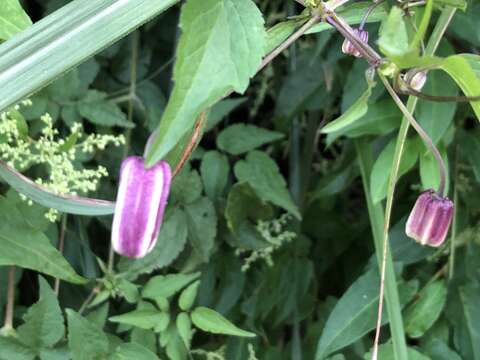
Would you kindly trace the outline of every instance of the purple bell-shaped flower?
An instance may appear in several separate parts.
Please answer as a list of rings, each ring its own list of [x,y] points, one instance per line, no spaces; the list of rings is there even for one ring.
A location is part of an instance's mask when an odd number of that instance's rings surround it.
[[[132,156],[126,158],[121,165],[120,179],[112,228],[112,246],[117,253],[132,258],[142,258],[153,249],[158,236],[168,198],[172,176],[170,165],[166,161],[161,161],[151,168],[145,168],[143,157]]]
[[[349,40],[345,39],[342,45],[342,51],[343,53],[352,55],[358,58],[362,57],[362,55],[355,45]],[[362,29],[353,29],[353,30],[355,34],[362,42],[367,43],[368,41],[369,35],[367,31]]]
[[[444,241],[448,232],[449,227],[452,221],[454,205],[452,201],[439,195],[433,190],[427,190],[419,196],[411,213],[406,224],[406,234],[421,244],[436,247],[440,246]]]

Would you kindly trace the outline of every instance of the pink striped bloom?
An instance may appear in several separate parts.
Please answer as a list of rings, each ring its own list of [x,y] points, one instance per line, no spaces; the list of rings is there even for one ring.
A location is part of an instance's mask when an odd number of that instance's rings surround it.
[[[346,54],[352,55],[359,58],[363,56],[362,55],[355,45],[349,40],[345,39],[342,45],[342,52]],[[357,28],[353,29],[355,35],[364,43],[368,43],[368,40],[369,36],[368,32],[362,29],[355,29]]]
[[[168,198],[172,176],[170,167],[167,162],[161,161],[151,168],[145,169],[143,157],[132,156],[124,159],[121,166],[120,179],[112,228],[112,245],[115,251],[121,255],[133,258],[142,258],[151,251],[156,243]]]
[[[439,195],[433,190],[427,190],[419,196],[411,213],[406,224],[406,234],[421,244],[436,247],[440,246],[444,241],[448,232],[449,227],[452,221],[454,205],[452,201]]]

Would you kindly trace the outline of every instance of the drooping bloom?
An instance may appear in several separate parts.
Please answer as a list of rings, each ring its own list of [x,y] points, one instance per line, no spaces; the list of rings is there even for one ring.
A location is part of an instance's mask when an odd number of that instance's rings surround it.
[[[421,90],[425,84],[427,79],[427,72],[425,71],[418,71],[415,69],[407,72],[405,77],[405,81],[408,83],[411,88],[417,91],[421,91]]]
[[[452,201],[439,195],[433,190],[427,190],[419,196],[411,213],[406,224],[406,234],[421,244],[436,247],[440,246],[444,241],[448,232],[449,227],[452,221],[454,205]]]
[[[352,55],[359,58],[363,56],[362,55],[355,45],[349,40],[345,39],[342,45],[342,51],[343,53]],[[355,34],[362,42],[366,43],[368,42],[368,38],[369,36],[367,31],[362,29],[353,29]]]
[[[117,253],[133,258],[141,258],[153,249],[157,239],[169,193],[172,175],[170,167],[167,162],[161,161],[151,168],[145,169],[143,157],[132,156],[126,158],[121,164],[120,179],[112,228],[112,246]]]

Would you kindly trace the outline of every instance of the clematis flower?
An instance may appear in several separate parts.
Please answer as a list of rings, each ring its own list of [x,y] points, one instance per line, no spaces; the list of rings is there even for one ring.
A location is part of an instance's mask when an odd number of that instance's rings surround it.
[[[358,58],[362,57],[362,55],[358,50],[356,46],[349,40],[345,39],[342,45],[342,51],[343,53],[352,55]],[[366,43],[368,42],[368,38],[369,36],[367,31],[362,29],[353,29],[355,34],[362,42]]]
[[[418,71],[415,69],[408,71],[405,77],[405,81],[410,85],[410,87],[417,91],[421,91],[421,90],[426,82],[427,78],[427,72],[425,71]]]
[[[440,246],[445,240],[453,215],[453,211],[454,205],[452,201],[437,194],[434,190],[427,190],[419,196],[411,213],[406,224],[406,234],[421,244],[436,247]]]
[[[126,158],[121,164],[120,179],[112,228],[112,246],[117,253],[132,258],[142,258],[151,251],[156,243],[169,193],[172,175],[170,167],[167,162],[161,161],[151,168],[145,169],[143,157],[132,156]]]

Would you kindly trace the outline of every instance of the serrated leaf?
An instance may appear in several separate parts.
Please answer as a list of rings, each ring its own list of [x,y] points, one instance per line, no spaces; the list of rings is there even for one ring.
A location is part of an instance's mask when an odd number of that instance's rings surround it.
[[[183,204],[188,204],[194,202],[200,198],[202,191],[202,182],[200,176],[196,170],[191,170],[189,166],[185,166],[175,178],[172,184],[170,195],[172,197],[176,200]]]
[[[234,171],[237,178],[242,182],[247,182],[261,199],[268,201],[286,210],[298,218],[302,218],[290,194],[287,189],[285,180],[281,174],[277,165],[273,159],[264,152],[256,151],[252,151],[247,156],[246,160],[239,161],[235,164]]]
[[[255,337],[256,334],[243,330],[239,328],[224,317],[219,313],[211,309],[204,307],[198,307],[191,313],[191,319],[194,325],[200,329],[207,332],[215,334],[220,334],[237,336],[242,337]]]
[[[2,5],[0,8],[0,40],[6,40],[15,34],[29,27],[32,23],[29,17],[23,9],[19,1],[20,0],[2,0]]]
[[[157,242],[153,250],[143,258],[134,260],[122,258],[118,266],[127,279],[134,280],[140,275],[151,272],[169,265],[174,261],[185,247],[188,232],[186,216],[184,212],[179,208],[175,208],[169,213],[161,227]]]
[[[183,290],[179,298],[179,306],[181,310],[185,311],[189,311],[190,309],[193,305],[195,301],[200,283],[200,281],[198,280],[191,284],[186,288]]]
[[[39,276],[40,293],[40,297],[38,301],[29,308],[27,313],[23,317],[24,323],[17,330],[18,337],[21,342],[38,352],[43,347],[52,347],[63,337],[65,330],[64,322],[62,314],[56,295],[50,287],[46,280]]]
[[[159,275],[151,278],[144,287],[142,294],[143,297],[155,300],[157,298],[168,298],[172,296],[182,289],[190,283],[195,280],[200,276],[199,272],[189,274],[179,274]]]
[[[129,360],[133,359],[138,360],[159,360],[155,353],[144,347],[136,343],[127,343],[119,345],[115,351],[115,353],[109,357],[109,360]]]
[[[447,291],[445,284],[441,281],[436,281],[426,286],[418,295],[418,300],[408,307],[405,312],[405,331],[410,337],[417,338],[421,337],[434,323],[438,318],[443,310],[446,301]]]
[[[188,237],[197,253],[204,262],[208,261],[213,250],[217,233],[217,217],[214,205],[211,200],[206,197],[203,197],[195,202],[185,206],[185,212],[187,216],[188,231],[189,229]]]
[[[72,355],[72,360],[84,360],[101,359],[106,358],[108,351],[108,339],[104,332],[96,325],[92,323],[71,309],[67,309],[68,335],[68,342]]]
[[[229,91],[244,92],[248,85],[249,80],[257,71],[264,53],[266,35],[263,25],[264,21],[259,10],[251,0],[208,0],[200,1],[190,0],[183,6],[180,21],[182,31],[177,50],[177,59],[174,69],[175,85],[158,129],[158,135],[147,154],[147,165],[152,165],[163,157],[172,149],[185,133],[191,129],[199,113],[211,106]],[[196,31],[199,23],[202,27],[202,31]]]
[[[283,138],[284,134],[255,126],[253,125],[238,123],[225,128],[217,137],[217,144],[218,148],[233,155],[239,155],[255,149],[261,146]]]
[[[36,354],[33,350],[27,347],[21,343],[13,337],[8,337],[0,336],[0,360],[31,360],[35,359]]]
[[[109,321],[128,325],[132,325],[146,330],[151,329],[158,328],[156,327],[164,328],[168,325],[170,317],[168,313],[160,312],[157,310],[135,310],[128,313],[123,314],[115,316],[109,318]]]

